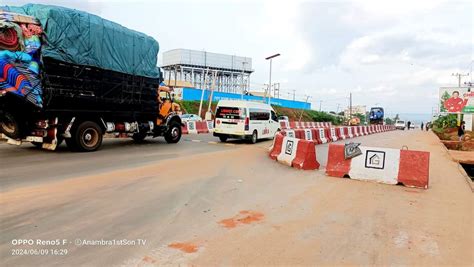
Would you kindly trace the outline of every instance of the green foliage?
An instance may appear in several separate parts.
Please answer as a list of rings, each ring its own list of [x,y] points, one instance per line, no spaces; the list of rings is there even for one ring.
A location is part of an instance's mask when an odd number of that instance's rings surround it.
[[[455,114],[447,114],[449,115],[441,116],[433,122],[433,125],[436,127],[434,128],[439,128],[441,129],[457,127],[457,115]]]
[[[440,102],[440,112],[445,112],[447,111],[445,107],[444,106],[444,102],[448,99],[450,98],[449,92],[445,91],[442,96]]]
[[[393,125],[395,122],[393,119],[389,118],[385,118],[385,124],[388,125]]]

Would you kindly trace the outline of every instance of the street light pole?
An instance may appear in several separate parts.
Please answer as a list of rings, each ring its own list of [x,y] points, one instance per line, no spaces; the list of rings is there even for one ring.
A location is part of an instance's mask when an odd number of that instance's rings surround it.
[[[272,103],[271,102],[271,91],[272,83],[271,79],[272,73],[272,59],[281,55],[278,53],[276,54],[275,54],[264,59],[269,60],[270,60],[269,78],[268,95],[268,104]],[[267,95],[267,91],[266,94],[264,95]]]

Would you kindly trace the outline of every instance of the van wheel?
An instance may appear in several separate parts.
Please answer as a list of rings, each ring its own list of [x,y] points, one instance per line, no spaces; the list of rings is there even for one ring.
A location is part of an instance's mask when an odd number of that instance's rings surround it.
[[[100,127],[97,123],[90,121],[85,121],[80,124],[77,128],[72,131],[72,137],[66,140],[68,147],[73,151],[85,152],[89,152],[96,151],[100,147],[102,143],[103,137],[102,131]]]
[[[257,132],[255,129],[254,132],[252,134],[250,141],[253,145],[254,144],[256,143],[258,138]]]
[[[222,142],[226,142],[228,138],[227,136],[219,136],[220,141]]]

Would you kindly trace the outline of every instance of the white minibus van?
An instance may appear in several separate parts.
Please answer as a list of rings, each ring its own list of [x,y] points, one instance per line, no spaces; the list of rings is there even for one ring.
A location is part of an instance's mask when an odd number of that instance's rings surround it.
[[[243,139],[248,140],[252,143],[256,143],[258,139],[273,138],[276,132],[280,130],[280,125],[276,113],[270,105],[258,102],[231,100],[220,100],[216,108],[214,124],[214,136],[218,136],[223,143],[229,138]]]

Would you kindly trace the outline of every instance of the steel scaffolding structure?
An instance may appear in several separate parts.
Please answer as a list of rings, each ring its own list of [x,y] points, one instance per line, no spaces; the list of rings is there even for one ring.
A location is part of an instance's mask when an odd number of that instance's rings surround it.
[[[214,72],[217,72],[214,90],[221,92],[238,93],[247,92],[250,87],[250,76],[253,71],[251,68],[251,59],[243,57],[205,52],[181,49],[168,51],[163,54],[163,64],[162,68],[164,73],[164,82],[170,86],[178,85],[179,82],[185,82],[189,83],[196,88],[201,88],[210,89],[212,82]]]

